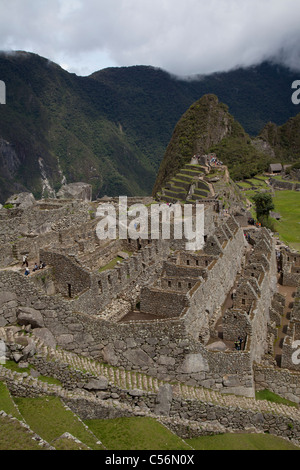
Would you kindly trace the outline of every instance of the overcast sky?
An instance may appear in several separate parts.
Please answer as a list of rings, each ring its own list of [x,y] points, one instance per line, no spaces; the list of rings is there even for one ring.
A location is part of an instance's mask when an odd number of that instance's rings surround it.
[[[265,59],[275,59],[300,70],[300,0],[0,0],[0,50],[24,50],[36,53],[57,63],[67,70],[80,75],[86,75],[109,66],[152,65],[181,76],[228,70],[237,66],[255,65]]]

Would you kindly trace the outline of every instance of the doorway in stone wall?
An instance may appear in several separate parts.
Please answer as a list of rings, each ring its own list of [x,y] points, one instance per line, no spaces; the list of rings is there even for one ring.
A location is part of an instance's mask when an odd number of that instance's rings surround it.
[[[71,298],[72,298],[72,288],[71,284],[68,284],[68,297]]]

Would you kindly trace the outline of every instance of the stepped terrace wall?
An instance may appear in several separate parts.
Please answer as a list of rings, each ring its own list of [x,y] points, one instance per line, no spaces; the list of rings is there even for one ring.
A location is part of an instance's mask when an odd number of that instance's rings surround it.
[[[270,183],[274,189],[281,190],[294,190],[292,191],[299,190],[300,188],[300,182],[299,184],[295,182],[287,180],[286,181],[275,179],[277,178],[270,178]]]
[[[268,404],[255,402],[251,405],[230,399],[222,400],[222,404],[212,402],[213,400],[190,398],[178,395],[170,385],[166,385],[159,388],[158,392],[148,392],[141,390],[130,390],[107,386],[107,391],[102,393],[107,398],[97,398],[92,394],[81,391],[76,393],[65,390],[60,386],[43,383],[31,377],[26,377],[22,374],[17,374],[0,366],[0,380],[5,382],[12,396],[22,397],[59,396],[68,407],[83,420],[96,419],[111,419],[121,417],[139,416],[143,415],[158,418],[164,425],[183,438],[191,438],[204,435],[229,432],[265,432],[291,440],[295,444],[299,446],[300,432],[299,416],[295,409],[295,414],[286,407],[280,410],[271,408]],[[161,396],[165,398],[163,406],[160,402]]]

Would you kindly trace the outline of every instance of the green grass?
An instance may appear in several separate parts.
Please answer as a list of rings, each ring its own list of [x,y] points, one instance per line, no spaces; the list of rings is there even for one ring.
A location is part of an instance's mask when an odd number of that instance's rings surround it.
[[[299,448],[281,438],[267,434],[223,434],[225,435],[210,436],[206,436],[187,440],[187,442],[194,450],[299,450]]]
[[[96,436],[100,439],[108,450],[190,450],[190,446],[155,420],[151,418],[134,417],[132,418],[121,418],[110,420],[90,420],[85,422]]]
[[[14,361],[7,360],[3,366],[8,369],[18,373],[30,373],[30,369],[33,367],[30,365],[28,367],[24,368],[20,368],[16,362]]]
[[[30,374],[30,369],[34,369],[32,365],[28,365],[28,367],[24,368],[20,368],[18,364],[16,362],[12,361],[6,361],[4,365],[6,368],[18,373],[26,373]],[[61,382],[53,377],[39,375],[38,380],[39,380],[46,383],[56,385],[61,385]]]
[[[115,267],[119,260],[119,262],[125,261],[124,260],[124,259],[120,257],[117,257],[112,260],[106,265],[99,269],[99,272],[101,272],[112,269]]]
[[[276,403],[283,404],[289,406],[293,406],[298,407],[297,403],[295,403],[280,396],[268,390],[264,390],[256,392],[256,400],[267,400]]]
[[[52,377],[46,376],[39,376],[38,379],[39,380],[45,383],[51,384],[53,385],[57,385],[61,386],[63,384],[59,380]]]
[[[5,412],[5,413],[14,417],[21,420],[22,418],[17,408],[14,403],[13,399],[11,397],[6,385],[2,382],[0,382],[0,410]]]
[[[62,451],[71,450],[71,451],[78,450],[89,450],[87,446],[81,443],[77,442],[72,439],[68,438],[60,438],[53,441],[52,444],[55,448],[57,450],[64,450]]]
[[[283,190],[281,191],[276,191],[273,200],[275,208],[274,211],[281,214],[281,221],[274,221],[276,230],[278,233],[281,240],[288,245],[296,250],[300,251],[300,192],[296,191]],[[254,195],[261,189],[265,187],[258,184],[257,187],[260,188],[256,191],[254,190],[244,191],[243,193],[252,203]],[[245,182],[239,182],[238,186],[246,187],[247,183]],[[255,210],[252,207],[252,215],[256,218]],[[263,178],[259,175],[254,178]],[[253,178],[251,181],[255,181]]]
[[[273,179],[283,182],[286,182],[294,184],[299,184],[299,181],[296,180],[292,180],[284,178],[282,175],[275,175],[277,176],[272,176],[272,180]]]
[[[43,397],[41,398],[15,398],[18,407],[25,420],[33,431],[35,432],[50,444],[51,444],[63,434],[67,432],[71,434],[88,447],[94,450],[102,450],[103,446],[97,444],[97,439],[90,433],[79,419],[70,411],[65,408],[59,398],[55,397]]]
[[[0,417],[0,450],[42,450],[37,441],[33,440],[31,435],[26,428],[22,427],[19,421],[13,421],[6,417]]]
[[[276,229],[279,234],[280,238],[284,242],[296,250],[300,251],[300,192],[296,191],[276,191],[275,196],[273,199],[275,207],[275,211],[280,213],[282,217],[280,221],[276,221]]]

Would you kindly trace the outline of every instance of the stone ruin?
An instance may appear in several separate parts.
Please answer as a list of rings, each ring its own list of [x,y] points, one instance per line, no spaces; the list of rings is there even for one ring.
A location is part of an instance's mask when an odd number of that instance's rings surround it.
[[[253,227],[243,227],[233,214],[219,214],[210,203],[205,208],[205,245],[200,251],[186,251],[182,240],[125,239],[99,240],[96,234],[97,208],[103,201],[91,201],[84,199],[42,199],[24,210],[19,207],[0,210],[1,227],[0,274],[0,329],[21,328],[44,341],[50,347],[129,371],[137,371],[154,379],[208,389],[219,393],[254,398],[256,389],[263,386],[278,391],[286,377],[274,361],[274,346],[283,314],[285,299],[278,291],[278,264],[275,242],[270,230]],[[299,284],[298,272],[299,256],[295,255],[292,261],[285,252],[283,259],[283,278],[285,282]],[[282,364],[291,371],[295,386],[293,397],[300,402],[297,371],[286,358],[291,358],[291,346],[284,346]],[[295,302],[286,342],[297,339],[300,334],[298,314],[299,302]],[[21,257],[28,254],[30,275],[25,277]],[[129,203],[155,203],[152,199],[129,198]],[[33,265],[45,263],[45,268],[32,272]],[[242,348],[237,350],[235,342],[242,337]],[[117,206],[116,200],[109,201]]]

